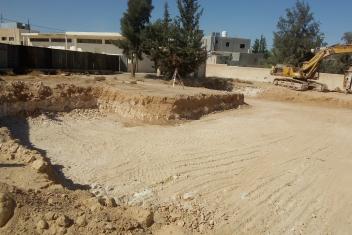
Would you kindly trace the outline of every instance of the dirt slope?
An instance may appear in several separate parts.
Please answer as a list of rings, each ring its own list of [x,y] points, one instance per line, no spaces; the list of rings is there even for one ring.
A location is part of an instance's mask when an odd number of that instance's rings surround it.
[[[54,163],[66,166],[63,170],[66,176],[81,184],[95,185],[95,193],[115,197],[117,201],[133,204],[145,203],[155,205],[163,201],[172,202],[180,198],[187,198],[181,205],[187,208],[187,200],[195,201],[204,208],[204,214],[211,213],[212,218],[210,223],[214,223],[218,233],[269,233],[318,234],[324,233],[345,234],[352,229],[350,212],[352,208],[350,201],[352,179],[350,170],[352,166],[350,142],[351,136],[352,111],[343,109],[332,109],[254,100],[248,100],[254,108],[216,114],[195,122],[174,126],[144,126],[126,127],[111,117],[102,117],[94,114],[82,116],[80,112],[69,115],[58,116],[56,121],[45,117],[24,120],[30,128],[30,140],[37,148],[46,150],[47,154]],[[7,124],[16,130],[16,124]]]

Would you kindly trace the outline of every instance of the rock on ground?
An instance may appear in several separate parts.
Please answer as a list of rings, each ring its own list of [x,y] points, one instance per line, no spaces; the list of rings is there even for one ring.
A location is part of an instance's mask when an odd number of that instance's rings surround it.
[[[4,192],[0,192],[0,227],[2,227],[7,224],[7,223],[12,217],[14,213],[15,207],[15,202],[11,195],[7,192],[6,191]]]
[[[126,212],[128,216],[136,221],[142,226],[150,227],[154,222],[154,216],[152,211],[145,209],[137,207],[129,207]]]

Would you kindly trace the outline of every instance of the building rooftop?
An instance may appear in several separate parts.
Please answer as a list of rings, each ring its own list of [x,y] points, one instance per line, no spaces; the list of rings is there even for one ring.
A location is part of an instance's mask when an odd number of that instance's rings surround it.
[[[21,35],[26,36],[65,36],[63,35],[72,36],[82,36],[101,37],[121,37],[123,36],[119,33],[115,32],[64,32],[62,33],[24,33]]]
[[[30,26],[28,24],[16,22],[1,22],[0,24],[0,28],[12,29],[13,28],[21,29],[25,29],[29,30],[30,28]]]

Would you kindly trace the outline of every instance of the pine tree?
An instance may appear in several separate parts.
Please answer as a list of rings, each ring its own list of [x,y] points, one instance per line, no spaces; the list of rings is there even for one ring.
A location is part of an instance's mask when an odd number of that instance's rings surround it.
[[[255,41],[253,45],[252,52],[256,54],[260,52],[260,40],[259,39],[255,39]]]
[[[202,30],[200,30],[200,18],[203,12],[198,0],[177,0],[179,15],[175,21],[176,22],[170,26],[170,35],[168,47],[168,52],[169,52],[166,62],[166,70],[170,72],[177,69],[179,74],[184,77],[196,71],[200,65],[204,63],[206,59],[206,52],[203,46],[202,40],[204,35]]]
[[[163,23],[164,29],[165,32],[169,30],[169,27],[172,21],[171,16],[170,18],[169,7],[167,0],[164,5]]]
[[[152,0],[128,0],[128,8],[121,19],[121,32],[125,39],[118,42],[118,46],[123,49],[123,53],[132,61],[132,66],[131,71],[132,77],[136,77],[135,76],[138,60],[142,59],[143,48],[142,44],[143,40],[144,30],[149,21],[153,7],[152,4]]]
[[[267,50],[266,38],[262,35],[261,36],[260,40],[259,44],[260,44],[259,48],[259,52],[264,54]]]

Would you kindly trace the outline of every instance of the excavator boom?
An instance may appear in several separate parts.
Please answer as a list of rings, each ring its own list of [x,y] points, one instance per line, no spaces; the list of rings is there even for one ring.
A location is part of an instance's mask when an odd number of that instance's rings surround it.
[[[339,54],[345,54],[352,53],[352,44],[340,45],[338,45],[340,44],[329,47],[320,49],[312,59],[307,62],[304,63],[301,69],[302,76],[298,78],[305,79],[314,79],[315,74],[318,72],[319,66],[324,59],[332,55]]]

